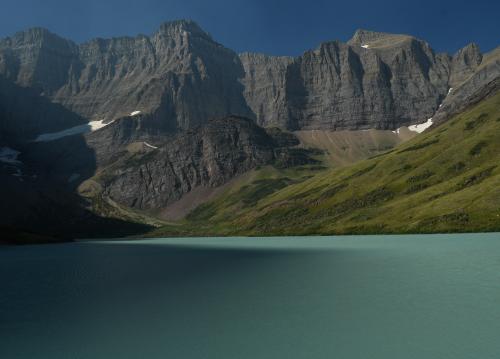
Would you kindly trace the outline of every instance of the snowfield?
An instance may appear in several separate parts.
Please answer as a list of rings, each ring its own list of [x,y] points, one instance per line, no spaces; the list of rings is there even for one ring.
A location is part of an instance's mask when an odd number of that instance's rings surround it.
[[[423,132],[431,126],[432,126],[433,123],[432,118],[430,118],[424,123],[413,125],[409,126],[408,128],[409,130],[414,132],[421,133]]]
[[[145,146],[146,146],[153,149],[158,149],[158,147],[156,146],[154,146],[146,142],[143,142]]]
[[[38,136],[35,140],[35,142],[44,142],[56,140],[65,137],[79,134],[83,134],[93,132],[98,130],[112,123],[113,122],[105,123],[101,120],[102,121],[92,121],[86,124],[80,125],[64,130],[58,132],[42,134]]]

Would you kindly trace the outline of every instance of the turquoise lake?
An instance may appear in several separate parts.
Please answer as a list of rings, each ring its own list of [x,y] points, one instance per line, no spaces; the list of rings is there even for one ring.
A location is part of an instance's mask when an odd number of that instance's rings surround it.
[[[500,358],[500,233],[486,234],[392,236],[161,239],[136,241],[93,241],[53,245],[0,247],[0,359],[24,358],[137,358],[292,359],[296,358],[445,359]]]

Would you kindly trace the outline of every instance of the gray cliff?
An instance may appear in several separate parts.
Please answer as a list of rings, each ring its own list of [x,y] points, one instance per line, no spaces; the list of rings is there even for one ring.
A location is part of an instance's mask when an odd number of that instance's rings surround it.
[[[231,116],[223,119],[209,121],[205,126],[180,133],[165,145],[155,149],[146,145],[145,151],[126,158],[108,169],[102,177],[102,182],[106,196],[123,205],[140,209],[158,209],[178,200],[186,193],[197,187],[214,187],[222,185],[231,179],[258,166],[278,162],[285,166],[294,166],[317,162],[308,156],[308,151],[289,148],[299,144],[294,136],[275,129],[267,132],[251,120],[241,117]]]
[[[239,56],[216,42],[194,22],[181,20],[163,24],[154,35],[93,40],[79,45],[39,28],[28,30],[0,41],[0,78],[4,88],[15,87],[31,91],[32,102],[37,106],[47,106],[39,102],[49,102],[60,107],[25,116],[14,124],[11,115],[4,116],[1,126],[10,130],[23,121],[27,138],[48,129],[69,127],[75,123],[96,120],[113,121],[140,110],[143,116],[138,130],[153,135],[161,135],[195,127],[207,121],[233,114],[248,117],[265,127],[278,126],[289,130],[308,129],[393,129],[405,125],[422,122],[433,116],[447,96],[449,89],[473,81],[468,85],[477,88],[486,84],[473,78],[482,69],[486,58],[473,43],[453,56],[435,53],[427,43],[414,37],[358,30],[348,43],[329,41],[295,58],[246,53]],[[18,110],[11,105],[17,102],[5,99],[0,91],[0,111],[10,114]]]
[[[89,121],[96,120],[112,121],[138,111],[149,115],[146,126],[162,132],[191,128],[206,120],[219,118],[231,113],[252,116],[243,97],[243,87],[237,79],[243,76],[243,68],[236,54],[217,43],[194,23],[190,21],[176,21],[163,24],[153,36],[126,37],[109,39],[95,39],[79,45],[39,28],[31,29],[0,41],[0,76],[19,86],[33,88],[42,96]]]

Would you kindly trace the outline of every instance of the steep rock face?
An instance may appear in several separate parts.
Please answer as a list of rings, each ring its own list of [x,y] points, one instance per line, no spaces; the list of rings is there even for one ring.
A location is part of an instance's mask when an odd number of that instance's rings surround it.
[[[287,70],[289,65],[293,63],[293,58],[289,57],[281,57],[269,56],[261,54],[245,53],[239,56],[245,71],[245,77],[241,80],[245,88],[244,95],[249,106],[255,115],[257,123],[262,126],[278,126],[287,128],[289,115],[287,105],[286,88]]]
[[[115,171],[106,175],[105,183],[106,193],[111,199],[131,207],[143,209],[160,208],[180,198],[184,194],[198,186],[212,187],[220,185],[237,175],[245,172],[257,166],[271,162],[274,157],[274,143],[272,138],[261,128],[254,124],[252,120],[234,117],[211,121],[204,127],[181,134],[174,140],[157,150],[151,149],[146,153],[127,159],[127,163],[119,165]]]
[[[83,123],[84,119],[61,105],[55,103],[46,95],[65,85],[68,81],[68,72],[75,60],[74,56],[76,45],[53,34],[44,29],[35,28],[17,34],[13,37],[0,40],[0,137],[6,137],[12,142],[23,141],[32,138],[45,131],[55,131]]]
[[[246,71],[245,83],[246,87],[245,96],[259,123],[266,125],[270,124],[292,129],[353,129],[376,128],[389,129],[423,120],[432,116],[448,91],[449,59],[446,55],[436,55],[427,43],[409,36],[378,33],[361,30],[346,44],[336,41],[321,44],[317,50],[307,52],[293,60],[248,54],[240,55]]]
[[[459,85],[469,78],[476,70],[479,66],[481,64],[483,55],[481,53],[478,46],[473,43],[471,43],[457,52],[454,56],[451,63],[451,73],[449,82],[451,87],[454,87]]]
[[[473,73],[469,74],[466,80],[451,90],[450,94],[446,98],[441,106],[435,115],[433,119],[435,123],[442,123],[452,116],[461,112],[474,105],[481,100],[495,94],[500,88],[500,47],[492,51],[481,56],[481,61],[479,65],[474,65],[475,69]]]
[[[295,58],[270,56],[246,53],[239,56],[217,43],[197,25],[190,21],[175,21],[164,24],[154,35],[95,40],[79,45],[39,28],[26,31],[0,41],[0,75],[15,86],[31,89],[35,95],[63,107],[82,120],[115,120],[140,110],[144,116],[136,130],[152,136],[193,128],[209,120],[235,114],[255,119],[258,124],[266,127],[277,126],[291,130],[306,129],[393,129],[406,125],[423,122],[434,115],[452,87],[457,87],[466,82],[475,90],[478,84],[474,77],[482,68],[485,61],[477,46],[470,44],[452,57],[446,54],[436,54],[427,43],[410,36],[358,30],[347,43],[336,41],[323,43],[316,49]],[[53,126],[64,126],[66,115],[51,115]],[[45,117],[35,117],[32,122],[45,123]],[[0,96],[0,110],[9,102]]]
[[[80,47],[80,58],[85,67],[80,71],[78,96],[74,97],[70,85],[63,89],[55,97],[86,117],[112,119],[124,116],[136,110],[152,115],[151,120],[156,122],[159,127],[167,130],[186,129],[198,125],[201,118],[208,119],[218,118],[231,113],[249,115],[242,93],[244,88],[236,80],[244,73],[236,54],[213,41],[210,36],[192,22],[182,21],[164,24],[152,37],[121,38],[110,40],[94,40]],[[81,106],[79,99],[85,101]]]
[[[164,24],[152,37],[143,36],[108,39],[96,39],[78,46],[70,41],[62,39],[45,30],[35,28],[0,41],[0,74],[19,85],[38,89],[40,94],[88,120],[115,120],[136,111],[140,111],[149,115],[146,126],[163,132],[190,128],[199,124],[200,119],[215,119],[231,113],[252,116],[243,97],[243,86],[236,80],[243,75],[243,68],[236,54],[215,42],[192,21],[177,21]]]
[[[77,45],[54,34],[43,28],[34,28],[16,34],[12,37],[0,40],[0,74],[20,86],[33,88],[42,93],[49,95],[67,83],[70,79],[70,69],[76,66],[78,62],[76,55],[78,50]]]
[[[354,47],[337,42],[322,44],[318,50],[305,53],[296,63],[296,68],[291,69],[290,73],[296,73],[297,80],[288,82],[287,91],[290,95],[290,112],[296,129],[347,129],[370,128],[389,128],[395,120],[396,115],[394,99],[391,90],[391,72],[387,67],[372,51]],[[404,123],[404,118],[399,120]]]

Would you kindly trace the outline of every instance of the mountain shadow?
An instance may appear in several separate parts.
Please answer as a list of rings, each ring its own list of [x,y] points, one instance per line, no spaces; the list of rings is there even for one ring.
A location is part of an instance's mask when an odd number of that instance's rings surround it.
[[[93,176],[96,170],[96,152],[88,145],[83,133],[72,135],[49,141],[34,141],[36,136],[77,126],[85,126],[87,120],[38,94],[36,90],[21,87],[0,76],[0,147],[2,155],[0,159],[0,231],[3,242],[29,242],[32,237],[39,241],[48,241],[100,235],[108,237],[139,233],[149,230],[149,226],[98,216],[90,210],[91,204],[77,194],[77,189],[83,181]]]

